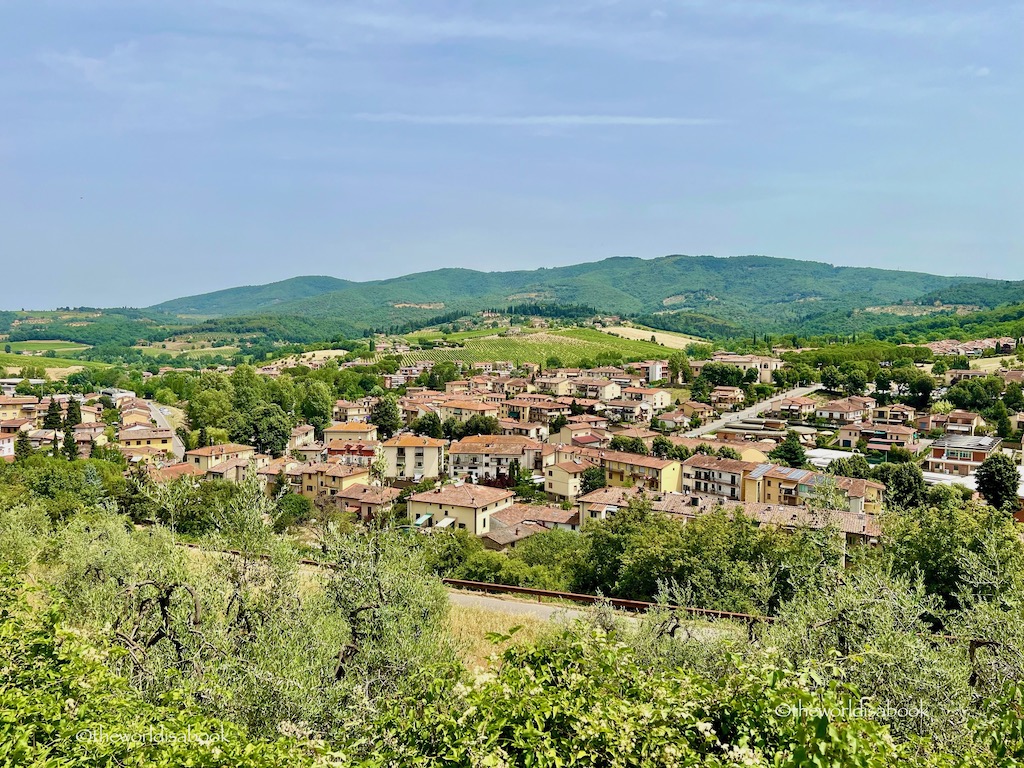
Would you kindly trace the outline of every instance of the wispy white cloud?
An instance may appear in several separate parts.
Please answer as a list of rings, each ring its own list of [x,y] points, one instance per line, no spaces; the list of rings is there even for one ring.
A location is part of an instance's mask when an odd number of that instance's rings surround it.
[[[963,69],[964,74],[974,77],[981,78],[988,77],[991,73],[990,67],[971,64]]]
[[[636,127],[688,126],[704,126],[722,124],[720,119],[670,116],[559,114],[545,115],[503,116],[467,114],[432,115],[389,112],[385,113],[360,113],[353,116],[356,120],[368,122],[413,124],[424,125],[540,127],[577,126],[613,126]]]
[[[993,23],[992,15],[984,9],[966,3],[954,10],[937,6],[918,6],[904,7],[902,12],[896,2],[875,5],[867,3],[849,4],[816,0],[758,0],[752,3],[745,0],[666,0],[670,5],[678,9],[747,20],[774,20],[795,25],[833,27],[898,36],[945,36],[956,35]]]

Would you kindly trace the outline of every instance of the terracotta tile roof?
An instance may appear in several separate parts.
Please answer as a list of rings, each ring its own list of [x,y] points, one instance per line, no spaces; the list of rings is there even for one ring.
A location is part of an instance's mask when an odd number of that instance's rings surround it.
[[[538,533],[543,533],[549,529],[531,522],[524,522],[513,526],[494,529],[481,535],[480,538],[489,540],[500,546],[509,546],[528,537]]]
[[[216,457],[249,452],[255,453],[255,447],[242,444],[231,444],[225,444],[208,446],[187,451],[184,455],[195,457]]]
[[[369,486],[361,483],[357,483],[344,490],[338,492],[336,496],[345,500],[375,504],[386,504],[391,503],[401,495],[401,491],[397,488],[389,487]]]
[[[584,459],[576,461],[566,461],[551,465],[570,474],[581,474],[587,470],[598,465]]]
[[[610,487],[601,488],[579,497],[576,501],[585,504],[609,505],[614,506],[625,506],[630,498],[643,494],[643,489],[637,487],[629,488],[608,486]]]
[[[551,505],[536,505],[516,503],[493,514],[491,518],[496,527],[516,525],[525,522],[533,522],[548,526],[561,525],[574,525],[579,523],[578,512],[564,509],[559,506]]]
[[[444,485],[432,490],[410,496],[411,501],[443,505],[458,506],[477,509],[515,496],[514,492],[486,486],[465,483]]]
[[[174,438],[174,433],[170,429],[152,428],[134,428],[122,429],[118,434],[119,441],[134,440],[159,439],[159,440],[170,439]]]
[[[365,422],[354,422],[337,422],[326,428],[325,432],[329,431],[334,432],[369,432],[376,429],[375,425]]]
[[[200,468],[186,462],[173,464],[162,467],[149,467],[148,472],[149,476],[156,482],[164,482],[184,476],[202,476],[204,473]]]
[[[405,433],[393,437],[383,442],[384,447],[425,447],[438,448],[447,445],[447,441],[424,436],[418,436],[413,434]]]
[[[751,462],[701,454],[695,454],[681,463],[685,466],[703,469],[727,472],[737,474],[748,473],[757,468],[759,464]]]

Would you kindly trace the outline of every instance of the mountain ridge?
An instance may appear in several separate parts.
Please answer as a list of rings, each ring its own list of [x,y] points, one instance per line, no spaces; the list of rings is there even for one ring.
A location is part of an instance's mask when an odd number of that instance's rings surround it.
[[[164,302],[148,309],[182,315],[228,317],[260,314],[342,318],[363,329],[418,321],[452,311],[470,312],[522,303],[584,304],[605,313],[634,316],[691,312],[724,319],[743,327],[759,327],[773,331],[807,319],[852,312],[871,306],[916,302],[927,296],[940,296],[953,289],[958,297],[976,294],[1005,298],[1015,292],[1013,288],[990,289],[998,281],[865,267],[837,266],[823,262],[753,255],[727,257],[674,255],[655,258],[617,257],[571,265],[536,269],[485,272],[463,268],[442,268],[380,280],[359,282],[324,276],[301,276],[269,284],[226,289]],[[1019,297],[1024,302],[1024,282]]]

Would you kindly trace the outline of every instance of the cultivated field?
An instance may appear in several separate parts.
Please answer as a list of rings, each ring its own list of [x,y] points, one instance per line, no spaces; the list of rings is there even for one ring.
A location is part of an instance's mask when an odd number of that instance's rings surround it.
[[[463,347],[426,350],[413,350],[403,356],[403,363],[411,363],[417,360],[480,362],[506,360],[515,363],[531,362],[543,364],[551,357],[557,357],[565,366],[575,366],[584,360],[594,361],[601,352],[616,352],[629,359],[664,358],[669,352],[668,348],[648,341],[637,341],[615,337],[590,329],[569,329],[546,332],[526,333],[517,336],[503,337],[496,336],[467,339]]]
[[[229,357],[237,353],[240,349],[234,346],[212,347],[202,347],[191,349],[185,349],[171,348],[169,343],[168,348],[163,348],[159,344],[152,346],[138,346],[137,349],[141,350],[144,355],[155,357],[163,354],[167,354],[172,357],[199,357],[217,355],[222,355]]]
[[[107,367],[106,364],[88,361],[82,361],[70,359],[39,357],[4,353],[0,352],[0,368],[4,369],[10,376],[17,376],[23,366],[43,367],[51,379],[57,379],[86,368],[96,368]]]
[[[38,352],[53,351],[58,353],[67,352],[75,352],[90,348],[87,345],[64,340],[34,340],[32,341],[6,342],[3,345],[10,344],[13,352]]]
[[[614,326],[601,329],[604,333],[616,335],[635,340],[649,341],[653,335],[657,343],[673,349],[684,349],[691,344],[707,341],[699,337],[638,327],[622,326]]]

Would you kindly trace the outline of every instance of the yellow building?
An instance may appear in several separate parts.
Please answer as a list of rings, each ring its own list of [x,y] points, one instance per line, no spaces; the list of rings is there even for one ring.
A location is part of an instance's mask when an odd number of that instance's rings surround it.
[[[475,416],[498,418],[500,410],[498,404],[467,400],[454,400],[440,404],[439,415],[442,421],[451,418],[463,423]]]
[[[587,470],[597,465],[585,459],[575,459],[550,465],[544,469],[545,481],[544,489],[550,497],[559,502],[572,502],[581,495],[581,490],[583,475]]]
[[[805,505],[814,497],[816,484],[828,476],[807,470],[770,465],[763,465],[749,476],[746,488],[748,493],[757,493],[757,497],[749,496],[745,500],[771,504],[780,504],[794,506]],[[832,478],[846,499],[846,510],[855,514],[881,514],[885,488],[883,484],[869,480],[836,476]]]
[[[370,485],[370,469],[363,466],[316,462],[318,463],[302,464],[289,468],[286,472],[287,477],[293,491],[311,499],[321,496],[334,496],[356,484]]]
[[[475,536],[489,532],[491,515],[512,505],[515,494],[511,491],[465,483],[458,483],[441,487],[411,496],[408,501],[409,518],[419,527],[443,528],[454,528],[466,530]]]
[[[170,429],[152,428],[145,426],[136,426],[121,430],[118,434],[118,440],[122,447],[129,448],[151,448],[171,452],[174,434]]]
[[[376,426],[367,422],[338,422],[324,429],[324,442],[329,443],[333,440],[362,441],[372,441],[377,440],[377,430]]]
[[[681,465],[679,461],[623,452],[565,446],[557,449],[555,463],[560,463],[578,457],[584,458],[602,467],[605,471],[607,483],[612,486],[641,486],[647,489],[661,491],[679,491],[681,487]]]
[[[751,498],[746,487],[747,480],[761,465],[754,463],[702,454],[695,454],[682,463],[682,485],[681,490],[685,493],[698,493],[709,494],[733,501],[757,500],[755,485],[755,495]]]
[[[33,396],[0,396],[0,421],[28,418],[35,418],[39,399]]]
[[[256,452],[254,447],[241,444],[225,444],[204,447],[185,452],[184,461],[197,467],[205,474],[212,468],[224,463],[235,460],[247,461],[253,458]]]

